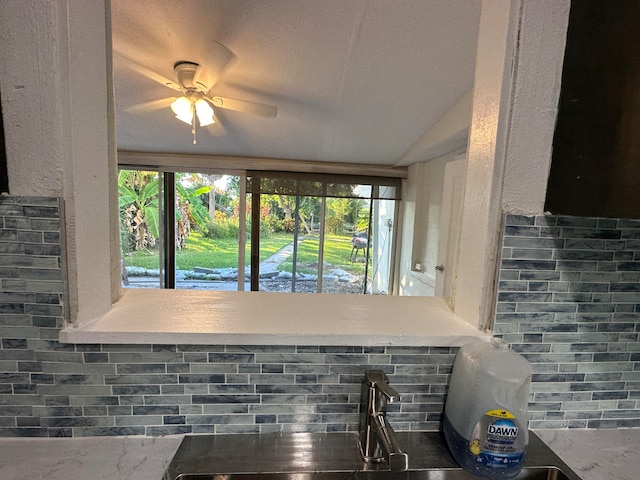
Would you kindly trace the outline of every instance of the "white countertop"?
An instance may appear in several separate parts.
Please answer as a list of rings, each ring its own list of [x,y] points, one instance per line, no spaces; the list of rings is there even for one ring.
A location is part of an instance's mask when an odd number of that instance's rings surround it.
[[[560,430],[540,430],[535,433],[584,480],[637,480],[640,476],[640,429],[600,429],[582,430],[578,429]]]
[[[181,436],[161,437],[93,437],[71,438],[0,438],[0,480],[44,479],[51,480],[160,480],[168,464],[180,444]],[[584,480],[614,479],[619,480],[637,480],[640,469],[640,429],[592,430],[573,430],[548,430],[535,432]]]
[[[182,440],[182,436],[169,436],[165,437],[90,437],[68,438],[0,438],[0,479],[5,480],[45,479],[54,480],[160,480],[170,461]]]

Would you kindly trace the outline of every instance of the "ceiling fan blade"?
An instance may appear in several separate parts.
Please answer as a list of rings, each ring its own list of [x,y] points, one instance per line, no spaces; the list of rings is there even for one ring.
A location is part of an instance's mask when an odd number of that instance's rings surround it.
[[[278,110],[276,106],[241,100],[226,97],[214,96],[209,99],[214,106],[220,108],[246,113],[252,114],[268,118],[272,118],[277,116],[277,112]]]
[[[118,53],[117,57],[117,61],[139,74],[160,84],[179,91],[181,88],[177,83],[158,73],[133,61]]]
[[[209,126],[200,129],[205,132],[208,136],[216,138],[222,137],[226,136],[227,132],[225,127],[218,116],[218,118],[215,123]]]
[[[235,57],[233,53],[225,46],[220,43],[214,41],[208,45],[203,54],[196,60],[199,65],[194,77],[193,82],[205,92],[208,92],[219,80],[226,69]]]
[[[125,111],[132,113],[143,113],[157,111],[162,109],[169,108],[172,101],[175,100],[175,97],[168,97],[165,98],[143,102],[132,105],[125,108]]]

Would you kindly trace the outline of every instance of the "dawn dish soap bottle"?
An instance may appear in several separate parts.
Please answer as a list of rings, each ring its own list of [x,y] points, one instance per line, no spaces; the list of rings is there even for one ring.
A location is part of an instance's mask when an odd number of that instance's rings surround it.
[[[473,474],[492,479],[508,479],[516,477],[521,470],[528,441],[527,407],[530,393],[531,369],[529,362],[518,354],[510,350],[503,340],[493,337],[490,342],[480,342],[467,344],[461,347],[455,359],[445,409],[443,425],[444,435],[453,457],[462,468]]]

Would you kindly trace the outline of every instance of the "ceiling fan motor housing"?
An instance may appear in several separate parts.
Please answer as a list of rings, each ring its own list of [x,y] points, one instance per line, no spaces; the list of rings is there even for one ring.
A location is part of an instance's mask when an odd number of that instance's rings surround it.
[[[196,63],[185,61],[179,61],[174,66],[174,70],[176,74],[178,81],[180,85],[183,89],[195,89],[207,91],[206,85],[198,84],[194,83],[194,78],[199,65]]]

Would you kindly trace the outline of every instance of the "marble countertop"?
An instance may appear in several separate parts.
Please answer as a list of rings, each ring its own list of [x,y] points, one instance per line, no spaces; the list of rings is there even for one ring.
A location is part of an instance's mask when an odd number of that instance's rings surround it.
[[[32,480],[36,479],[63,480],[160,480],[170,461],[182,440],[182,436],[169,436],[165,437],[91,437],[69,438],[0,438],[0,480]]]
[[[181,436],[161,437],[98,437],[41,439],[37,438],[0,438],[0,480],[42,479],[53,480],[160,480],[181,441]],[[606,478],[621,480],[637,480],[640,469],[640,429],[592,430],[544,430],[535,432],[584,480],[599,480]]]
[[[584,480],[600,480],[604,479],[627,480],[638,480],[640,470],[640,428],[630,429],[602,429],[582,430],[578,429],[560,430],[544,430],[536,431],[537,435]]]

